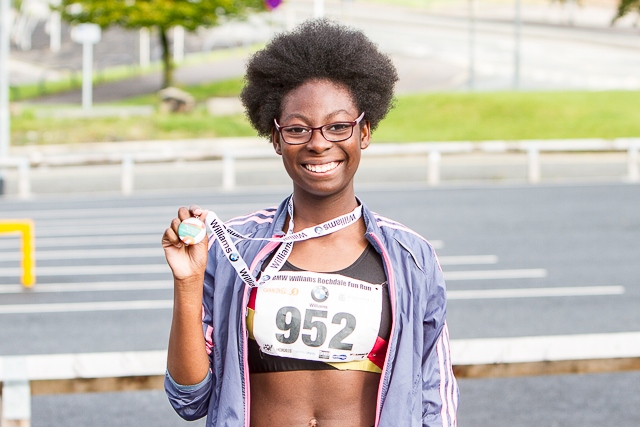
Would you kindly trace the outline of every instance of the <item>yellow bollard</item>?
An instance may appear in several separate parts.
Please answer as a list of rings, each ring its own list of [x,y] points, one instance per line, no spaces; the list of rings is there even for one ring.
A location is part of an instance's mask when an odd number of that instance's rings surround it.
[[[24,287],[32,287],[35,283],[35,237],[33,220],[0,220],[0,234],[9,233],[20,233],[22,237],[22,275],[21,280]]]

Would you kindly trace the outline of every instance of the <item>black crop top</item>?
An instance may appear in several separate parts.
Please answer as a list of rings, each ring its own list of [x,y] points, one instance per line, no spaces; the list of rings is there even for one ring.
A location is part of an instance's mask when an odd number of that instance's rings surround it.
[[[351,265],[345,269],[327,274],[336,274],[375,284],[383,284],[381,325],[378,334],[378,338],[367,360],[347,362],[329,362],[315,361],[270,355],[262,352],[258,344],[253,338],[253,316],[255,308],[256,288],[252,289],[248,306],[248,317],[247,326],[249,330],[250,338],[248,344],[248,360],[250,373],[258,373],[303,370],[359,370],[380,373],[386,354],[386,350],[391,328],[391,308],[386,276],[381,256],[369,244],[359,258]],[[282,271],[305,271],[287,262],[282,266]],[[270,260],[268,259],[263,264],[263,270]]]

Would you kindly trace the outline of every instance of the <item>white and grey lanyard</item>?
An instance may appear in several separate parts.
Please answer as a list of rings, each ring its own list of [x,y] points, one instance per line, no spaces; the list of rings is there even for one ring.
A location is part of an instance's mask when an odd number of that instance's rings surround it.
[[[208,212],[205,222],[209,237],[216,236],[226,257],[244,283],[251,287],[257,287],[265,284],[282,268],[292,251],[293,243],[327,235],[345,228],[359,220],[362,215],[362,206],[360,205],[351,212],[315,226],[309,227],[294,233],[293,206],[293,201],[291,197],[288,206],[288,212],[290,217],[289,226],[287,232],[283,237],[261,238],[254,238],[243,235],[225,225],[213,211]],[[232,236],[240,240],[256,240],[276,242],[282,242],[276,253],[260,276],[259,281],[254,278],[247,265],[234,244]]]

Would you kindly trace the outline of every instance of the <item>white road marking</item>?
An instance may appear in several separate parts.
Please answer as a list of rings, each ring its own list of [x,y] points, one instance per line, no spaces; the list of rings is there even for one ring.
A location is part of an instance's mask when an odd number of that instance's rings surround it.
[[[162,233],[136,234],[132,234],[113,236],[100,236],[66,237],[62,238],[58,237],[39,237],[36,231],[36,241],[35,245],[37,249],[44,248],[78,247],[91,245],[100,246],[115,246],[122,247],[131,244],[154,244],[160,247],[160,242],[162,237]],[[0,239],[0,249],[14,249],[19,250],[20,244],[18,237],[8,239]]]
[[[36,277],[41,276],[67,276],[90,275],[106,275],[137,274],[170,273],[170,267],[165,263],[161,264],[131,265],[99,265],[89,266],[85,265],[75,266],[62,266],[40,267],[36,266]],[[21,275],[21,268],[0,268],[0,277],[13,277]]]
[[[161,290],[172,289],[173,285],[171,281],[135,281],[131,282],[96,282],[74,283],[42,284],[37,284],[30,289],[18,284],[0,285],[0,294],[29,293],[53,293],[76,292],[93,292],[126,291],[153,290]]]
[[[619,295],[624,294],[625,290],[624,286],[592,286],[590,287],[569,287],[547,288],[498,289],[474,290],[451,290],[447,291],[447,299],[452,300],[475,299],[525,298],[555,297],[572,296],[587,296],[610,295]]]
[[[83,225],[81,224],[52,227],[36,227],[35,234],[39,237],[53,237],[82,236],[104,236],[119,235],[122,239],[126,239],[128,233],[145,234],[156,234],[159,240],[165,229],[170,225],[170,221],[165,224],[150,224],[140,219],[138,222],[122,225],[112,226],[108,224],[98,225]]]
[[[153,248],[129,248],[107,249],[88,249],[72,250],[36,251],[36,261],[48,260],[72,260],[118,258],[146,258],[163,257],[164,253],[159,244]],[[462,265],[493,264],[497,263],[497,256],[493,255],[488,255],[484,256],[463,256],[441,257],[440,260],[441,265]],[[22,256],[19,251],[0,254],[0,261],[20,261]]]
[[[640,356],[640,332],[621,332],[617,333],[520,337],[504,338],[486,338],[451,340],[451,359],[454,365],[469,365],[534,362],[564,360],[604,359],[609,358],[636,358]]]
[[[0,218],[30,218],[38,220],[84,218],[103,218],[110,219],[119,216],[126,216],[132,218],[148,217],[152,215],[177,214],[178,209],[182,205],[174,205],[135,207],[91,208],[56,209],[4,212]],[[248,213],[269,206],[269,203],[263,204],[252,203],[236,204],[226,204],[218,203],[214,206],[207,206],[201,205],[201,207],[214,209],[216,213],[223,212],[233,212]]]
[[[439,263],[442,265],[467,265],[490,264],[498,264],[498,257],[495,255],[476,255],[474,256],[446,256],[438,257]]]
[[[86,259],[127,258],[143,258],[165,256],[162,248],[159,244],[154,248],[129,248],[107,249],[92,249],[70,250],[44,251],[36,251],[36,261],[49,260],[70,260],[75,259],[79,260]],[[15,252],[6,254],[2,254],[1,261],[19,261],[22,257],[21,253]]]
[[[0,305],[0,314],[54,313],[59,312],[111,311],[160,309],[173,308],[173,300],[136,300],[134,301],[113,301],[91,302],[62,303],[16,304]],[[465,291],[448,291],[447,296],[449,300],[460,299],[520,298],[541,297],[619,295],[624,293],[624,286],[604,286],[602,287],[549,288],[529,289],[516,289]],[[141,290],[148,289],[171,289],[171,282],[141,282],[139,283],[108,283],[92,284],[88,283],[49,285],[41,285],[31,290],[19,292],[72,292],[95,291]],[[18,293],[18,285],[1,285],[0,293]]]
[[[513,279],[534,278],[543,278],[547,276],[547,269],[512,269],[510,270],[487,270],[465,271],[456,271],[444,272],[444,276],[445,280],[450,281],[475,280]]]
[[[115,301],[93,302],[67,303],[33,304],[20,304],[0,305],[0,314],[19,314],[42,313],[56,313],[106,311],[140,310],[159,309],[168,309],[173,307],[173,300],[137,300],[135,301]]]
[[[161,264],[113,265],[94,265],[64,266],[36,267],[36,276],[93,275],[145,274],[162,273],[168,273],[171,271],[166,263]],[[444,276],[447,281],[480,280],[511,279],[534,278],[545,278],[548,272],[544,269],[522,269],[520,270],[486,270],[464,271],[445,272]],[[17,267],[11,268],[0,268],[0,277],[15,277],[21,275],[21,269]]]

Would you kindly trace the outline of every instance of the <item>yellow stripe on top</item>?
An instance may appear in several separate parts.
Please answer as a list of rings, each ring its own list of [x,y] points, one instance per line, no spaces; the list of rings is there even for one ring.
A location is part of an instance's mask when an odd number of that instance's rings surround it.
[[[324,362],[340,370],[353,370],[369,372],[376,373],[381,373],[382,371],[381,369],[369,360],[367,360],[344,362]]]
[[[248,332],[249,339],[256,341],[255,340],[255,338],[253,334],[253,325],[255,312],[253,309],[249,308],[247,310],[246,324]]]

